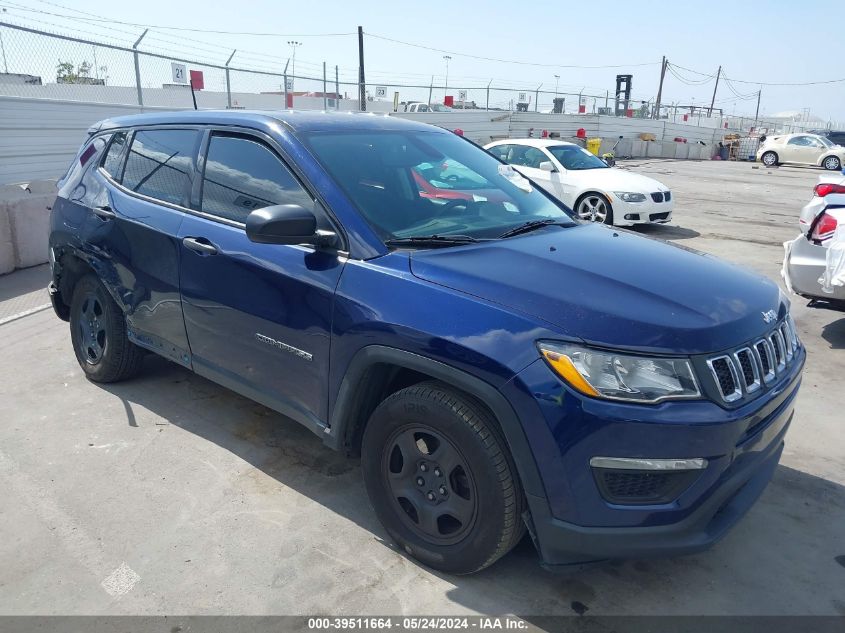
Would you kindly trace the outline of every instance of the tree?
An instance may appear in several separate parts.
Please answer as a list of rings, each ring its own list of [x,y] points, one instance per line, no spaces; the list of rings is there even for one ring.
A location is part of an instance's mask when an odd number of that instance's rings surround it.
[[[76,84],[105,84],[104,79],[96,79],[90,76],[93,65],[87,61],[83,61],[76,68],[72,62],[59,60],[56,68],[57,76],[57,83]],[[99,69],[104,72],[107,68],[104,66]]]

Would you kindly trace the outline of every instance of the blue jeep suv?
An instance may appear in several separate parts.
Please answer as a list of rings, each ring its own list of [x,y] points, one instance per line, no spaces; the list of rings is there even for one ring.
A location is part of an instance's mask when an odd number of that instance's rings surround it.
[[[122,116],[96,124],[62,181],[52,214],[49,291],[57,316],[70,322],[71,345],[88,379],[108,383],[133,376],[150,350],[308,426],[329,447],[359,456],[373,510],[401,549],[428,566],[453,573],[471,573],[492,564],[529,532],[545,566],[696,552],[714,543],[752,506],[774,473],[792,415],[805,355],[783,295],[774,283],[712,257],[609,227],[575,221],[568,209],[498,159],[452,132],[394,117],[344,113],[203,111]]]

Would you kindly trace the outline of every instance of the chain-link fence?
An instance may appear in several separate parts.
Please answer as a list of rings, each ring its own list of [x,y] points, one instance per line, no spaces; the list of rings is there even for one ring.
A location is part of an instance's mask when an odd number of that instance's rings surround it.
[[[551,91],[548,86],[516,87],[493,79],[485,85],[466,85],[444,81],[413,84],[385,81],[365,82],[363,102],[354,69],[345,68],[343,76],[336,65],[324,65],[321,73],[317,64],[307,62],[307,72],[297,72],[295,58],[276,70],[267,67],[281,63],[222,49],[209,53],[216,61],[197,61],[142,49],[146,30],[132,47],[57,34],[0,21],[0,95],[106,104],[123,104],[146,108],[323,109],[364,110],[378,112],[421,112],[442,110],[611,115],[619,111],[629,118],[654,118],[701,127],[784,133],[838,125],[829,123],[727,116],[721,111],[705,114],[705,108],[663,103],[658,109],[652,101],[633,100],[617,108],[613,91],[597,94]]]

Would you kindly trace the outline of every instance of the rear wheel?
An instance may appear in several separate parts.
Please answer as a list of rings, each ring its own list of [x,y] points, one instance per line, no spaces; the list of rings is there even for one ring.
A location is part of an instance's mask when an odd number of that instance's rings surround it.
[[[775,152],[771,151],[766,151],[761,157],[761,162],[765,165],[769,167],[778,165],[778,156]]]
[[[524,533],[522,515],[524,504],[515,469],[494,421],[484,407],[473,398],[439,383],[420,383],[394,393],[375,409],[365,429],[362,446],[362,469],[369,497],[378,517],[390,535],[405,552],[429,566],[449,573],[464,574],[478,571],[490,565],[516,545]]]
[[[113,382],[129,378],[137,373],[143,357],[143,351],[128,339],[124,315],[97,277],[91,273],[81,278],[74,287],[70,313],[70,325],[73,347],[79,364],[89,379],[96,382]]]
[[[822,164],[825,169],[830,170],[837,171],[841,169],[841,162],[839,158],[835,156],[830,156],[825,158]]]

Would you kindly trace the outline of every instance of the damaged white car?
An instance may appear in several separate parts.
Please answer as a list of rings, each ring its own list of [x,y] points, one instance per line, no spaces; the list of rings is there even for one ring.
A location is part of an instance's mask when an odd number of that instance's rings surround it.
[[[796,294],[813,299],[831,300],[837,302],[845,302],[845,169],[841,174],[820,176],[819,183],[815,186],[813,199],[802,209],[799,222],[802,233],[796,239],[784,243],[785,253],[782,274],[787,288]]]

